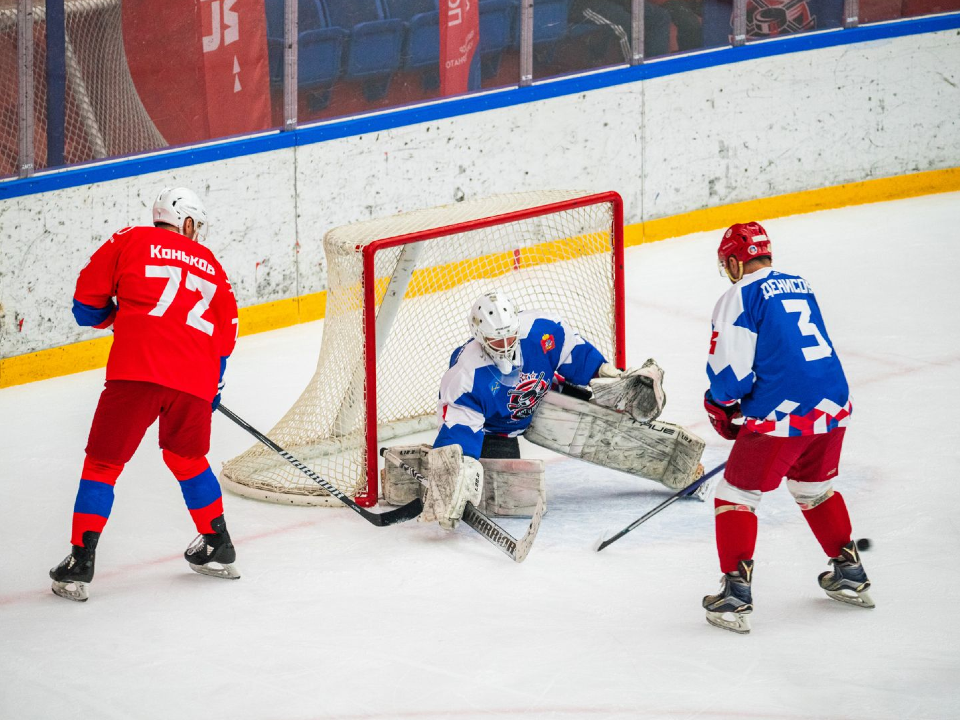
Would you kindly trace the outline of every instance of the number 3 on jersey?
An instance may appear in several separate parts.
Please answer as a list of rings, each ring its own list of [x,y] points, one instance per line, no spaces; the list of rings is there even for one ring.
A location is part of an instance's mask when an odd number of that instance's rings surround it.
[[[210,305],[217,289],[216,285],[187,271],[184,287],[189,291],[199,292],[201,296],[200,300],[192,307],[187,316],[186,324],[212,336],[214,327],[213,323],[203,319],[202,315]],[[174,266],[145,265],[145,275],[149,278],[164,278],[167,283],[154,309],[150,311],[149,316],[163,316],[172,303],[181,285],[182,269]]]
[[[783,299],[782,303],[786,313],[799,313],[798,327],[802,335],[814,337],[818,343],[814,346],[801,348],[806,361],[813,361],[832,356],[833,350],[814,323],[810,322],[811,311],[807,300],[799,299]]]

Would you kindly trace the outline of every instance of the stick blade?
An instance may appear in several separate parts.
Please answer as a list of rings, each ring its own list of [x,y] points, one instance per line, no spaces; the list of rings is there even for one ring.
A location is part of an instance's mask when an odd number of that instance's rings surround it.
[[[540,524],[546,508],[543,496],[540,497],[529,527],[523,538],[517,542],[515,551],[512,557],[518,563],[523,562],[529,553],[533,543],[539,530]]]
[[[420,515],[423,509],[422,500],[416,497],[414,500],[398,508],[382,513],[369,513],[369,517],[374,518],[373,522],[378,526],[385,526],[405,522],[414,518]]]
[[[619,535],[615,535],[608,538],[604,534],[600,534],[602,535],[594,542],[593,549],[598,553],[611,544],[621,536]]]

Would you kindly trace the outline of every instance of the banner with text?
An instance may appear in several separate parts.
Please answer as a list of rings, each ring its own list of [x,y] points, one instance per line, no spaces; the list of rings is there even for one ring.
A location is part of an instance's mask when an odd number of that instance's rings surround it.
[[[477,0],[440,0],[440,72],[441,94],[445,96],[461,94],[479,87],[479,13]]]
[[[271,112],[264,0],[173,0],[124,0],[122,7],[125,52],[137,92],[148,114],[168,143],[175,145],[264,130],[271,126]]]

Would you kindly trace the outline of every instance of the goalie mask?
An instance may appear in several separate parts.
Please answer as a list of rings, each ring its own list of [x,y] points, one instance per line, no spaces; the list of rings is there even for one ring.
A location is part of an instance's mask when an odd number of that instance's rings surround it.
[[[772,257],[771,244],[765,229],[757,222],[733,224],[724,234],[718,249],[718,259],[721,275],[726,275],[732,282],[736,282],[743,277],[743,266],[752,259],[764,257]],[[732,256],[738,260],[740,269],[739,278],[732,277],[726,267],[726,259]]]
[[[489,292],[474,300],[468,320],[468,324],[473,336],[502,373],[510,374],[515,366],[520,364],[519,341],[519,332],[520,320],[513,301],[503,293]]]
[[[207,214],[202,202],[194,192],[186,188],[164,188],[158,196],[153,205],[152,214],[154,224],[159,223],[165,223],[173,226],[183,235],[185,221],[188,217],[193,219],[196,230],[195,240],[202,243],[206,241],[207,219]]]

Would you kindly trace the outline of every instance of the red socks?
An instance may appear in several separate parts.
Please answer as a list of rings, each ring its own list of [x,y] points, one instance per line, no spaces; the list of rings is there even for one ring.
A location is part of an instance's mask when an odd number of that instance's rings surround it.
[[[724,573],[736,572],[738,561],[752,559],[754,554],[757,534],[757,517],[752,507],[740,504],[733,504],[723,500],[715,500],[715,509],[716,539],[721,569]]]
[[[848,512],[842,496],[834,490],[832,496],[812,509],[803,511],[803,515],[822,548],[829,557],[839,557],[842,547],[850,542],[852,530]]]

